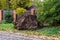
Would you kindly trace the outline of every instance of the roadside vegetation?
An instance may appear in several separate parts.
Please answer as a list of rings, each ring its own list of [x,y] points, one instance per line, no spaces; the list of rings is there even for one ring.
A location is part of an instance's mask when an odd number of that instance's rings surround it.
[[[55,36],[60,36],[60,0],[46,0],[42,1],[38,0],[33,0],[34,4],[36,5],[36,9],[37,17],[38,21],[40,21],[44,24],[48,24],[49,25],[44,25],[44,27],[43,28],[32,31],[33,30],[18,30],[14,29],[13,19],[12,14],[11,16],[8,12],[5,16],[4,14],[5,18],[4,16],[5,20],[1,21],[0,22],[0,31],[8,31],[9,32],[10,31],[16,33],[14,32],[19,32],[20,34],[20,32],[28,34],[37,35],[39,36],[40,35]],[[31,0],[21,0],[23,1],[19,0],[9,0],[11,1],[4,0],[0,0],[0,10],[16,10],[17,14],[20,15],[24,15],[22,13],[26,12],[26,8],[27,9],[33,5],[31,4],[33,4]],[[26,4],[26,5],[25,6],[25,4]]]
[[[55,26],[57,27],[53,26],[45,27],[43,28],[32,31],[33,30],[18,30],[14,29],[13,25],[14,26],[13,24],[0,24],[0,31],[5,31],[9,32],[10,31],[14,33],[24,33],[34,35],[40,36],[38,35],[42,36],[41,35],[45,36],[43,35],[48,36],[60,36],[60,26]]]

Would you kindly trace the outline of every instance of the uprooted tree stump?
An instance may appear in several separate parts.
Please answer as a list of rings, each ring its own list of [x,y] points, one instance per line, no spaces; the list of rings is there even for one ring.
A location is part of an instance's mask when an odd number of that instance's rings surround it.
[[[18,20],[14,23],[14,28],[20,30],[27,30],[25,29],[30,30],[35,30],[35,29],[43,27],[43,24],[40,22],[38,22],[37,17],[36,15],[26,15],[24,16],[23,16]]]

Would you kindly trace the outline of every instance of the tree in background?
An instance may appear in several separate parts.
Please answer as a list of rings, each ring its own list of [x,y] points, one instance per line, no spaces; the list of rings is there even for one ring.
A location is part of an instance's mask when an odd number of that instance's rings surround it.
[[[60,0],[45,0],[42,2],[39,0],[34,3],[37,3],[37,12],[38,20],[43,21],[41,22],[45,22],[51,24],[57,23],[56,24],[58,23],[59,25],[60,19],[60,6],[59,8],[60,4]]]
[[[10,2],[11,6],[9,6],[13,9],[20,8],[18,7],[27,8],[32,6],[32,1],[30,0],[11,0]]]
[[[10,9],[15,9],[19,7],[26,8],[33,6],[32,5],[32,0],[0,0],[0,9],[5,9],[3,10]]]
[[[9,8],[8,1],[6,0],[0,0],[0,9],[4,9],[5,10]]]

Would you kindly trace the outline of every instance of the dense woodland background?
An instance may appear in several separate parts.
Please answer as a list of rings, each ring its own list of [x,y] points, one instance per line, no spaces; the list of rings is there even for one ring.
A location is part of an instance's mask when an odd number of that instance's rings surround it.
[[[60,23],[60,6],[59,8],[60,4],[60,0],[42,0],[44,1],[38,0],[32,0],[34,1],[30,0],[0,0],[0,10],[16,10],[17,12],[17,14],[22,15],[20,13],[26,12],[26,9],[32,6],[33,5],[37,6],[36,7],[37,17],[38,20],[45,24],[54,25],[59,25]],[[21,12],[21,10],[22,10],[22,11]]]

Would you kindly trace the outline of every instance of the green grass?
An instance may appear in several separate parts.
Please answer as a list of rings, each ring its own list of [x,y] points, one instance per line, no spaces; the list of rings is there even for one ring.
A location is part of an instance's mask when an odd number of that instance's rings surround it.
[[[13,26],[13,24],[0,24],[0,30],[5,31],[6,31],[9,30],[7,31],[14,29]]]
[[[26,30],[26,33],[31,34],[37,35],[41,35],[52,36],[60,36],[60,27],[44,27],[44,28],[33,31],[29,30],[31,31]]]
[[[13,25],[14,26],[13,24],[0,24],[0,31],[9,31],[16,32],[20,32],[24,33],[22,32],[33,35],[39,35],[37,36],[41,35],[52,36],[60,36],[60,27],[59,26],[53,27],[55,26],[48,27],[44,27],[44,28],[32,31],[33,30],[19,30],[21,31],[14,29]]]

